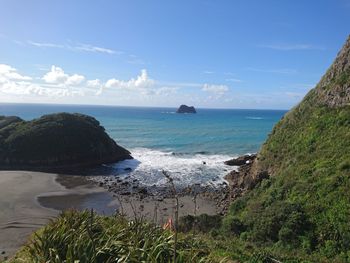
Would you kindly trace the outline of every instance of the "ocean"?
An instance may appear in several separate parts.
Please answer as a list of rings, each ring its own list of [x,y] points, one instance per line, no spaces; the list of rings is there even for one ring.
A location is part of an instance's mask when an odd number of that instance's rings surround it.
[[[219,183],[223,181],[223,176],[233,168],[225,165],[224,161],[243,154],[257,152],[273,127],[287,111],[280,110],[250,110],[228,109],[197,109],[197,114],[175,114],[176,108],[123,107],[103,106],[24,104],[0,104],[0,115],[15,115],[27,120],[39,117],[45,114],[61,112],[81,113],[93,116],[104,126],[108,134],[119,144],[131,152],[135,160],[127,160],[116,164],[110,165],[117,173],[137,179],[147,185],[160,185],[166,182],[161,173],[162,169],[169,172],[178,184],[186,185],[196,183],[205,184],[209,182]],[[132,172],[126,172],[124,168],[132,168]]]

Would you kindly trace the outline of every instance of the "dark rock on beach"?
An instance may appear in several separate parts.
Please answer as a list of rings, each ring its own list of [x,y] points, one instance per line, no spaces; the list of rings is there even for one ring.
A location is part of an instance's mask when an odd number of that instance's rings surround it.
[[[181,105],[176,112],[177,113],[196,113],[196,111],[194,107],[193,106]]]
[[[108,163],[118,162],[127,159],[132,159],[129,151],[118,145],[114,140],[110,138],[98,121],[94,118],[86,115],[80,114],[59,113],[55,114],[45,115],[37,119],[29,121],[25,121],[17,117],[0,117],[0,169],[54,170],[84,167],[90,167]]]
[[[254,187],[264,179],[268,179],[270,175],[264,170],[256,171],[255,165],[256,159],[256,155],[245,155],[232,160],[231,160],[234,166],[239,166],[238,170],[234,170],[229,173],[224,177],[229,184],[229,190],[231,193],[229,197],[230,200],[236,199],[238,197],[242,195],[249,190],[253,189]]]
[[[256,154],[251,154],[253,155],[247,155],[241,156],[237,158],[232,159],[224,162],[226,165],[233,166],[240,166],[245,164],[250,163],[256,158]]]

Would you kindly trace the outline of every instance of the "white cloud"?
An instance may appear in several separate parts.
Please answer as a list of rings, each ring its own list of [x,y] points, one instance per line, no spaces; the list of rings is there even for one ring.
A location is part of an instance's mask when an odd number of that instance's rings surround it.
[[[251,67],[247,67],[246,70],[258,72],[267,73],[285,74],[296,74],[298,70],[285,68],[279,69],[263,69]]]
[[[74,75],[70,76],[64,72],[62,68],[54,66],[53,64],[50,71],[45,74],[42,78],[46,83],[54,84],[58,84],[72,86],[70,85],[75,86],[81,84],[85,79],[85,77],[81,75],[75,74]]]
[[[4,64],[0,64],[0,78],[4,79],[17,80],[23,80],[21,81],[27,80],[31,80],[31,77],[25,76],[19,74],[16,69],[8,65]]]
[[[169,96],[177,93],[177,92],[179,88],[175,87],[160,87],[162,88],[158,88],[155,93],[157,95],[165,96]]]
[[[86,82],[88,88],[91,88],[96,90],[95,95],[101,95],[103,91],[104,87],[100,80],[99,79],[95,79],[93,80],[88,80],[87,83]]]
[[[226,78],[228,79],[224,79],[229,82],[234,82],[239,83],[244,82],[242,80],[235,78]]]
[[[214,72],[212,71],[207,70],[202,73],[204,74],[214,74]]]
[[[81,84],[85,79],[85,77],[81,75],[75,74],[73,75],[68,77],[67,81],[66,82],[67,85],[73,85],[73,86]]]
[[[99,79],[95,79],[93,80],[88,80],[87,82],[87,86],[91,88],[97,88],[101,86],[101,81]]]
[[[135,89],[143,89],[148,88],[153,86],[155,82],[151,79],[148,76],[147,72],[144,68],[136,79],[133,78],[127,81],[119,80],[114,78],[107,81],[105,85],[106,89],[107,88],[130,89],[132,90]]]
[[[27,43],[33,46],[41,48],[65,48],[65,46],[60,44],[50,43],[43,43],[31,41],[27,41]]]
[[[117,51],[107,48],[95,46],[87,44],[80,44],[78,45],[73,47],[73,49],[79,50],[82,51],[91,52],[95,52],[111,54],[121,54],[124,52],[118,51]]]
[[[4,83],[0,83],[0,93],[9,95],[24,96],[28,96],[32,95],[44,97],[56,97],[77,96],[84,96],[84,92],[81,90],[75,90],[66,88],[54,87],[45,87],[39,84],[29,82],[21,81],[14,81],[8,80]]]
[[[21,75],[16,69],[8,65],[4,64],[0,64],[0,93],[2,94],[16,96],[29,96],[33,95],[41,97],[54,97],[79,96],[84,96],[84,91],[80,88],[73,88],[74,86],[79,84],[84,81],[84,77],[80,75],[76,74],[70,76],[64,73],[62,69],[58,67],[52,66],[51,71],[46,74],[43,78],[47,84],[41,83],[37,83],[30,77]]]
[[[320,46],[317,46],[309,44],[270,44],[268,45],[258,45],[258,47],[271,49],[283,51],[302,50],[325,50],[325,48]]]
[[[63,84],[67,81],[68,77],[68,75],[64,73],[63,69],[60,68],[53,65],[51,68],[51,71],[50,71],[44,75],[42,79],[46,82],[49,83],[59,84]]]
[[[140,72],[136,77],[126,80],[114,78],[104,81],[97,79],[92,79],[85,81],[85,77],[80,74],[70,74],[64,71],[63,68],[53,65],[50,68],[41,78],[34,78],[24,75],[19,72],[15,68],[5,64],[0,64],[0,94],[1,100],[15,101],[42,102],[75,103],[78,97],[80,102],[88,102],[93,104],[97,102],[102,104],[107,102],[111,103],[136,105],[144,103],[153,104],[166,103],[176,104],[186,96],[191,100],[198,96],[193,94],[194,90],[201,90],[210,93],[206,100],[209,103],[222,97],[228,91],[228,87],[224,85],[215,85],[196,83],[179,83],[173,82],[169,83],[156,81],[151,78],[145,69]]]
[[[202,88],[203,91],[213,93],[217,95],[221,95],[225,94],[229,90],[228,86],[224,85],[216,85],[208,84],[204,84]]]
[[[28,39],[27,44],[28,44],[35,47],[42,48],[57,48],[75,51],[81,51],[99,53],[114,54],[118,54],[119,55],[124,53],[122,51],[118,51],[111,49],[103,47],[96,46],[88,44],[72,44],[74,45],[61,44],[46,42],[37,42],[29,40]],[[23,42],[18,42],[21,43]]]

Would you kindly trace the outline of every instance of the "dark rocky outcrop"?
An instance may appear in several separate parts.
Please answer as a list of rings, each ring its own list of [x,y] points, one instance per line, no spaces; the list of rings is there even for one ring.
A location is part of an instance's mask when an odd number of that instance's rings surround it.
[[[268,179],[269,175],[267,171],[263,171],[255,172],[254,170],[253,163],[257,155],[248,156],[250,155],[246,155],[232,160],[235,164],[232,166],[239,166],[238,170],[234,170],[229,173],[225,176],[225,180],[228,182],[231,189],[231,195],[228,197],[231,199],[235,199],[243,194],[247,191],[252,189],[260,182],[264,179]],[[244,159],[246,161],[243,163]]]
[[[247,154],[247,155],[240,156],[240,157],[229,160],[224,162],[226,165],[233,166],[240,166],[249,163],[254,162],[252,161],[256,158],[256,154],[250,154],[252,155]]]
[[[176,112],[177,113],[196,113],[196,111],[194,107],[193,106],[181,105]]]
[[[59,113],[59,114],[44,115],[40,118],[29,121],[25,121],[17,117],[0,117],[0,169],[50,170],[70,168],[89,167],[107,163],[111,163],[132,158],[129,151],[118,145],[114,140],[110,138],[98,121],[92,117],[80,114]]]

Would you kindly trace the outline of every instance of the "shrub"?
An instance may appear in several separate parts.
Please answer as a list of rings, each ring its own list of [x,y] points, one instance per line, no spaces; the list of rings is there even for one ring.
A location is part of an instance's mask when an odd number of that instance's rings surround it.
[[[184,232],[189,232],[193,230],[196,230],[204,233],[208,233],[209,232],[213,229],[219,229],[221,226],[222,217],[219,215],[214,215],[202,214],[198,216],[187,215],[180,218],[178,228],[179,226],[179,231]]]

